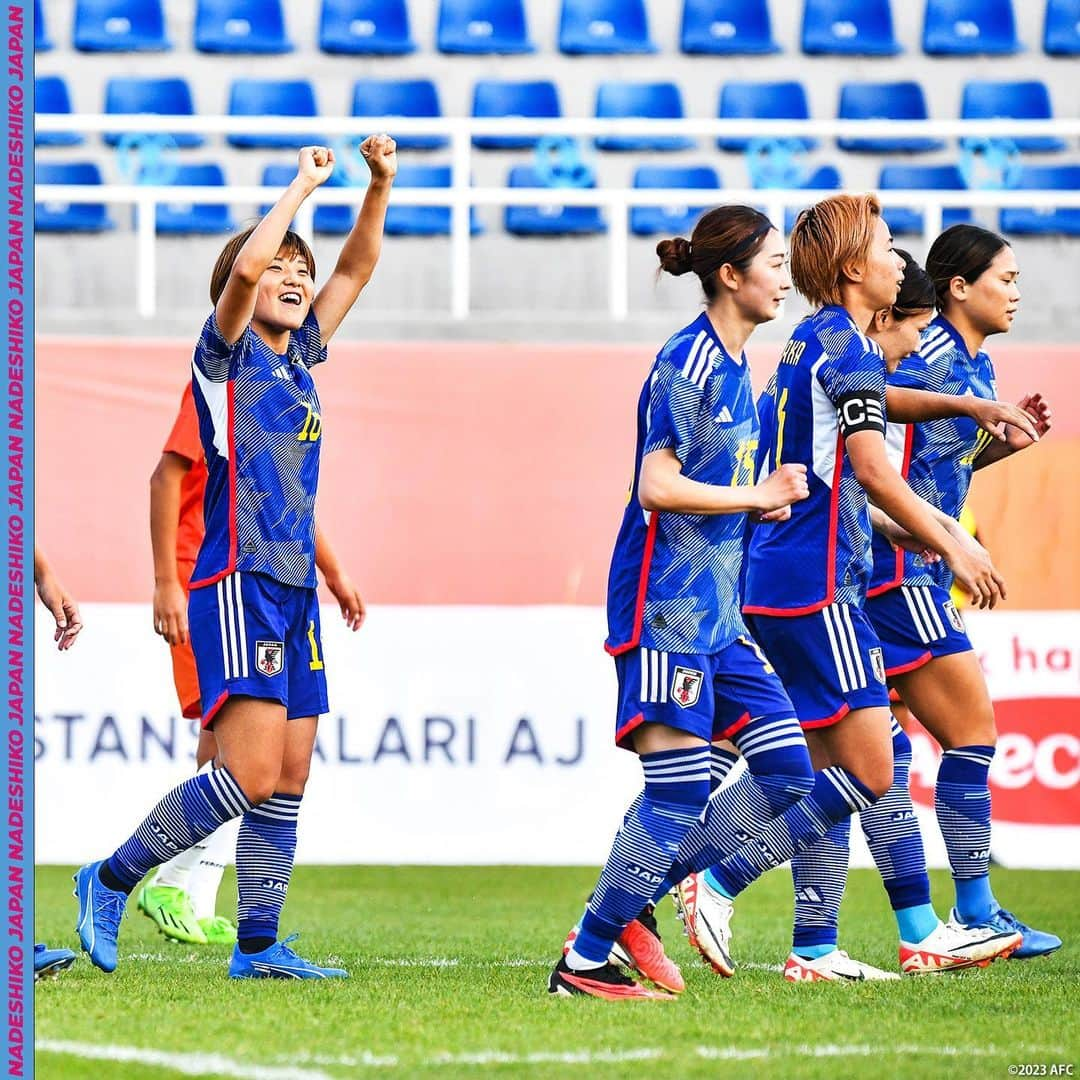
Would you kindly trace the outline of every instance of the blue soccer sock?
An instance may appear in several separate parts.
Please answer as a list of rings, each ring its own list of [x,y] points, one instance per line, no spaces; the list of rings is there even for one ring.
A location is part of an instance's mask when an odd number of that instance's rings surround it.
[[[296,847],[298,813],[302,796],[278,793],[262,804],[247,811],[242,818],[236,846],[236,871],[238,891],[238,944],[242,952],[258,952],[276,942],[280,915],[285,901],[292,872]]]
[[[994,746],[972,745],[945,750],[939,769],[935,791],[935,810],[947,851],[956,889],[958,915],[966,922],[979,922],[988,918],[998,905],[992,894],[989,881],[989,865],[991,826],[991,801],[988,776],[995,750]]]
[[[838,765],[817,773],[812,793],[797,802],[767,827],[762,834],[713,867],[712,871],[727,896],[734,897],[765,872],[789,860],[825,835],[834,825],[873,804],[876,795],[852,774]],[[691,865],[690,870],[703,868]]]
[[[910,794],[909,781],[912,752],[911,742],[894,717],[892,724],[894,774],[892,788],[859,817],[870,850],[881,876],[897,921],[901,940],[910,943],[920,942],[937,927],[939,920],[931,904],[930,885],[921,833]]]
[[[837,948],[839,911],[846,887],[849,859],[850,817],[845,817],[816,842],[794,856],[791,862],[795,898],[793,952],[804,958],[813,960]]]
[[[220,768],[193,776],[170,791],[159,801],[129,839],[124,842],[102,866],[100,876],[107,887],[130,892],[147,872],[207,837],[225,822],[249,810],[252,805],[228,769]]]
[[[698,822],[709,796],[709,749],[705,746],[640,755],[645,777],[644,790],[628,812],[580,924],[580,931],[566,960],[571,967],[604,964],[612,946],[629,922],[645,907],[664,878],[687,831]]]
[[[738,761],[739,754],[711,743],[710,748],[710,789],[712,793],[722,785]]]

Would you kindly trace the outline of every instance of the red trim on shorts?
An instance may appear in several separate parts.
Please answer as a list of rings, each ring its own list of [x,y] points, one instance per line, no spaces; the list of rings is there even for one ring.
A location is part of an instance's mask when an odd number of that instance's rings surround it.
[[[886,677],[904,674],[922,667],[933,658],[933,654],[927,651],[915,660],[906,664],[890,668],[886,668]]]
[[[838,711],[828,717],[821,719],[809,721],[800,721],[801,728],[809,730],[831,726],[843,719],[851,710],[850,704],[844,703]]]
[[[612,656],[620,655],[637,646],[640,641],[643,622],[645,601],[650,566],[654,548],[660,512],[653,511],[650,518],[643,551],[635,609],[634,622],[631,639],[619,645],[611,646],[605,643],[605,650]]]
[[[225,703],[229,696],[229,691],[225,690],[211,706],[205,715],[202,722],[202,729],[208,730],[216,714]]]
[[[616,731],[615,742],[617,746],[621,747],[626,737],[639,727],[643,723],[645,719],[644,713],[639,713]],[[627,746],[626,749],[632,749],[632,747]]]
[[[750,713],[746,712],[736,721],[732,725],[720,732],[718,736],[714,734],[713,739],[719,738],[728,739],[747,726],[751,719]]]

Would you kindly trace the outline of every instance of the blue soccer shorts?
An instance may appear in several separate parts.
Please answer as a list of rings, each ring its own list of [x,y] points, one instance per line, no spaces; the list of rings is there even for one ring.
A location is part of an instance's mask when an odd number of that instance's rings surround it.
[[[322,652],[317,590],[286,585],[262,574],[236,572],[213,584],[191,590],[189,601],[189,627],[201,692],[204,728],[211,727],[216,713],[230,696],[243,696],[276,701],[285,706],[288,719],[319,715],[328,711],[326,683]]]
[[[718,652],[710,654],[667,652],[641,647],[614,656],[619,684],[615,742],[620,747],[633,750],[631,735],[642,723],[659,723],[691,734],[709,742],[732,737],[753,720],[763,716],[794,716],[794,709],[783,685],[756,642],[745,635]]]
[[[889,702],[882,646],[865,612],[856,604],[831,604],[812,614],[789,617],[753,615],[747,621],[791,697],[798,718],[804,730],[824,727],[839,722],[849,711],[871,707],[888,707]]]
[[[972,650],[961,615],[947,591],[935,585],[921,586],[901,586],[878,595],[867,601],[866,612],[879,637],[883,651],[887,676],[899,675],[919,668],[934,658]]]

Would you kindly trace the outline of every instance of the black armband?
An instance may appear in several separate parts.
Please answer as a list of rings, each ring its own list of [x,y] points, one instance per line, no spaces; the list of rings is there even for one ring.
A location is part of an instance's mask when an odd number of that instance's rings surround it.
[[[885,409],[882,395],[872,391],[864,391],[841,396],[837,403],[838,416],[841,433],[846,438],[855,433],[863,431],[874,431],[884,436],[886,429]]]

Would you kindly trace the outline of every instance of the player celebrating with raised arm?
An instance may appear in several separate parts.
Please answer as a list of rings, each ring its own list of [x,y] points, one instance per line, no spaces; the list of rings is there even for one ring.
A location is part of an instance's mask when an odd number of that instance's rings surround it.
[[[726,837],[758,834],[777,815],[812,789],[810,759],[789,699],[742,622],[738,592],[745,515],[750,512],[784,517],[790,504],[806,497],[806,467],[792,463],[755,486],[752,475],[758,428],[744,346],[757,325],[774,319],[790,286],[782,238],[764,215],[748,207],[727,205],[702,216],[689,242],[680,237],[657,245],[662,269],[674,274],[697,273],[707,298],[707,310],[669,339],[659,353],[639,397],[634,481],[613,556],[608,589],[608,650],[615,658],[619,689],[615,736],[617,744],[640,755],[645,788],[629,809],[577,930],[548,981],[550,993],[581,994],[613,1000],[668,996],[683,989],[682,976],[660,950],[637,949],[625,932],[657,893],[686,834],[709,806],[709,826]],[[724,796],[710,803],[710,741],[724,736],[733,739],[747,759],[749,771]],[[641,973],[662,989],[651,991],[608,960],[618,942]]]
[[[380,134],[361,144],[372,174],[362,208],[326,284],[315,294],[315,266],[309,247],[288,226],[302,203],[334,171],[333,151],[319,146],[301,149],[296,177],[260,222],[227,242],[213,271],[210,292],[214,307],[193,354],[193,385],[208,473],[205,504],[206,533],[192,577],[189,616],[205,725],[213,728],[221,767],[195,775],[168,793],[110,858],[83,866],[76,875],[80,941],[94,964],[106,972],[116,969],[118,925],[130,892],[147,871],[200,841],[228,820],[243,815],[237,845],[238,939],[229,968],[230,977],[345,978],[345,970],[313,965],[276,940],[280,914],[292,872],[298,811],[308,774],[318,717],[327,707],[316,590],[314,509],[322,431],[321,409],[309,368],[326,359],[326,344],[357,299],[377,263],[390,188],[397,166],[394,140]]]

